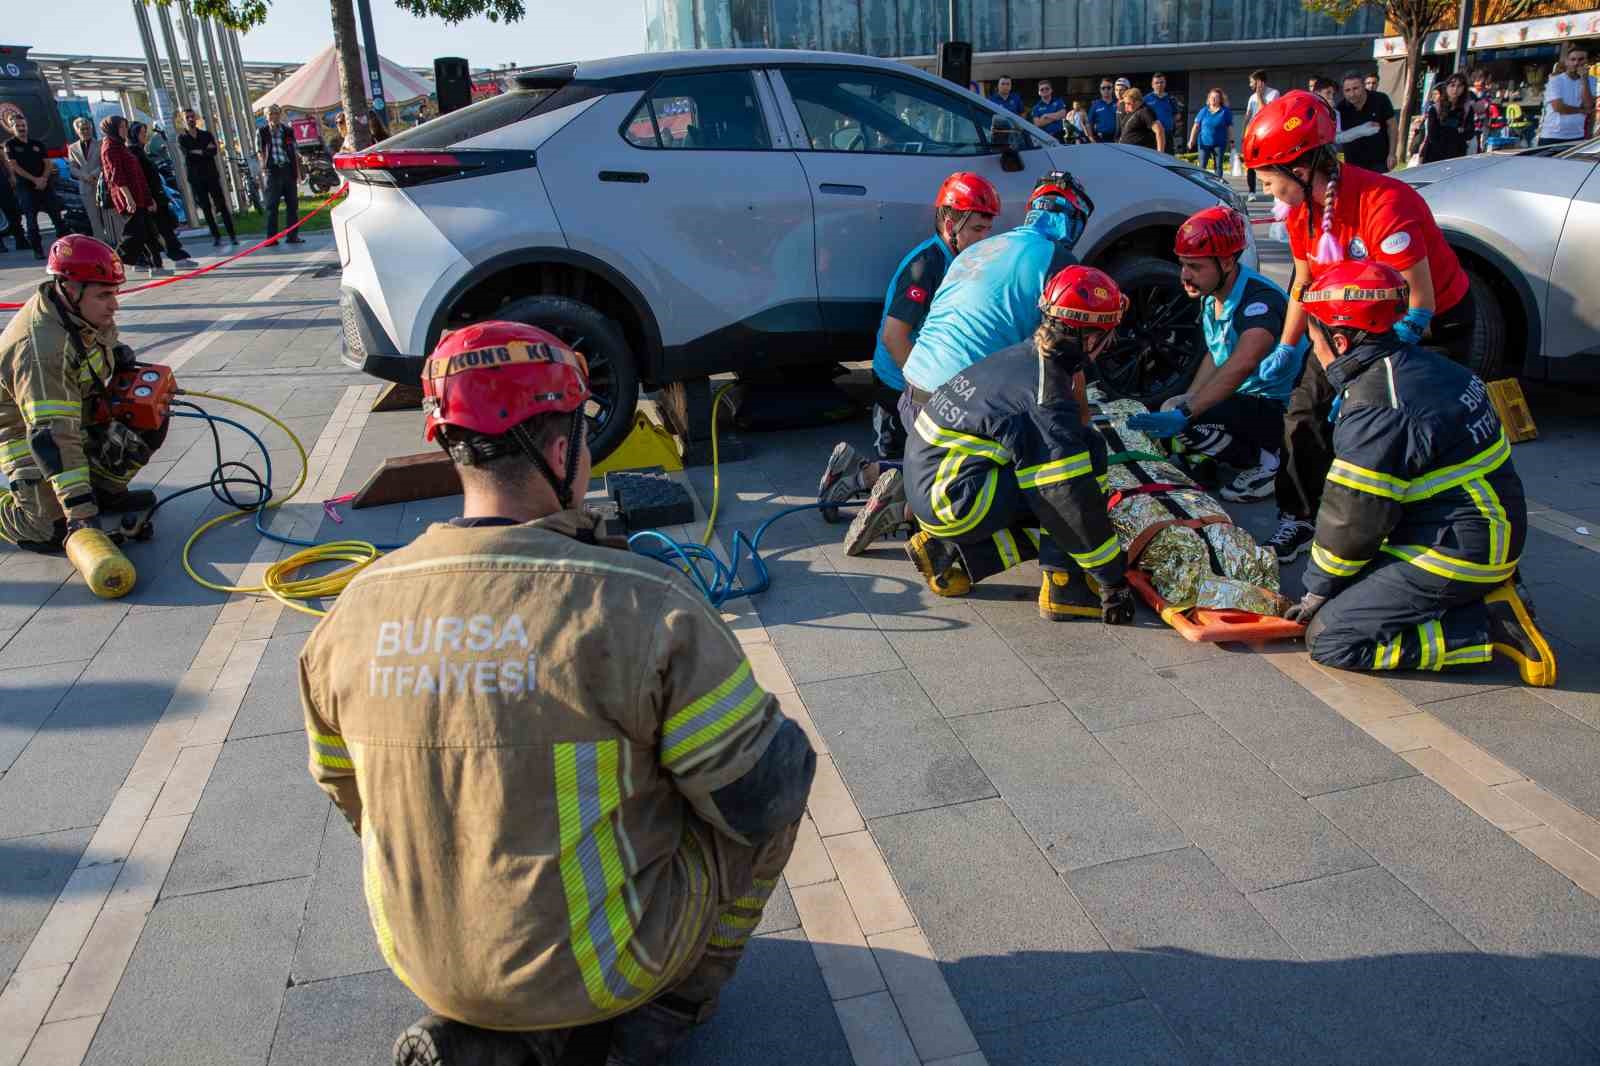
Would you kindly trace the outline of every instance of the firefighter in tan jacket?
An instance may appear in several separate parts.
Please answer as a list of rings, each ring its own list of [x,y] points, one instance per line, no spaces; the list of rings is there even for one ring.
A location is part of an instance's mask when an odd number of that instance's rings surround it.
[[[362,838],[366,901],[387,964],[433,1012],[398,1038],[393,1061],[404,1066],[555,1063],[572,1028],[613,1018],[608,1065],[662,1063],[679,1036],[711,1014],[789,856],[816,764],[806,737],[757,684],[746,656],[721,618],[680,574],[658,562],[597,543],[595,516],[571,507],[574,487],[590,477],[583,406],[589,395],[583,359],[542,329],[490,321],[446,335],[423,369],[427,436],[445,446],[462,475],[465,517],[437,526],[358,575],[311,637],[299,662],[313,774]]]

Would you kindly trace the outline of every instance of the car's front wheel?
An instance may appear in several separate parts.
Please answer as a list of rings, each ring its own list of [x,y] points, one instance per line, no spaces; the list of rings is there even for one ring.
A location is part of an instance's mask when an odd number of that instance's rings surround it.
[[[1500,302],[1504,298],[1502,288],[1492,284],[1475,268],[1465,267],[1473,298],[1474,318],[1471,350],[1467,366],[1485,382],[1504,376],[1507,351],[1506,313]]]
[[[517,299],[496,310],[494,318],[520,322],[546,329],[584,356],[589,370],[591,397],[586,409],[589,421],[589,444],[594,461],[598,462],[618,446],[631,429],[639,392],[637,363],[620,327],[590,305],[567,297],[543,295]]]
[[[1136,256],[1116,260],[1106,268],[1130,303],[1109,347],[1096,359],[1096,370],[1102,386],[1112,397],[1138,399],[1153,408],[1186,389],[1206,352],[1199,316],[1201,301],[1190,298],[1181,285],[1179,268],[1173,263],[1150,256]]]

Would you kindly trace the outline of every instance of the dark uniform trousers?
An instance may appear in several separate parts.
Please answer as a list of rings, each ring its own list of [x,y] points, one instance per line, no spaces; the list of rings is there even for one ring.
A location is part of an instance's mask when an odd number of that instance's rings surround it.
[[[1305,636],[1313,660],[1326,665],[1351,670],[1440,670],[1451,667],[1489,662],[1492,656],[1484,584],[1440,577],[1393,557],[1375,562],[1351,585],[1328,602],[1314,617]]]
[[[1032,512],[1018,486],[1014,470],[1000,471],[994,501],[987,516],[969,532],[952,538],[941,538],[956,548],[962,562],[963,569],[974,584],[1003,572],[1024,562],[1038,559],[1041,569],[1070,573],[1081,572],[1081,568],[1052,539]]]

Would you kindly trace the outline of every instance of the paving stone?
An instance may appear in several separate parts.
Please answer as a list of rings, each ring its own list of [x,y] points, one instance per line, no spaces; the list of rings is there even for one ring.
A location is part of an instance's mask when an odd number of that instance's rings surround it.
[[[884,991],[837,1002],[835,1008],[856,1066],[920,1066],[920,1060],[905,1030],[904,1024],[889,993]]]
[[[303,879],[164,900],[151,915],[85,1061],[90,1066],[170,1066],[175,1063],[256,1066],[266,1059],[276,1025],[309,882]]]
[[[82,671],[83,662],[72,662],[0,671],[0,771],[7,770],[26,747],[42,724],[46,722]]]
[[[800,919],[786,878],[780,877],[763,911],[762,919],[756,928],[753,935],[761,935],[786,931],[800,927]]]
[[[1247,652],[1242,645],[1208,642],[1193,642],[1185,639],[1147,608],[1141,600],[1135,623],[1129,626],[1108,627],[1106,632],[1154,669],[1212,660],[1236,661]]]
[[[1360,1060],[1429,1064],[1584,1061],[1584,1044],[1521,989],[1509,983],[1499,962],[1479,951],[1387,871],[1377,867],[1269,890],[1250,896],[1252,904],[1305,960],[1328,966],[1329,996],[1324,999],[1329,1032],[1342,1032]]]
[[[954,733],[907,671],[801,685],[800,693],[824,737],[861,813],[868,818],[996,795],[993,788]]]
[[[1332,1062],[1340,1058],[1339,1040],[1322,1032],[1320,988],[1309,970],[1199,849],[1189,848],[1084,869],[1065,874],[1068,884],[1134,978],[1197,1059],[1222,1063]]]
[[[1432,704],[1430,711],[1478,745],[1592,817],[1600,817],[1600,732],[1533,695],[1530,691],[1519,689]]]
[[[1139,994],[1121,966],[1105,951],[1105,942],[1001,800],[987,800],[874,820],[870,826],[944,971],[947,983],[975,1032],[982,1033],[1136,998]]]
[[[1185,846],[1188,842],[1181,829],[1060,703],[964,718],[952,723],[955,731],[1053,867],[1058,871]]]
[[[89,828],[66,831],[0,842],[0,988],[4,984],[26,952],[30,944],[77,865],[92,832]]]
[[[102,600],[93,596],[78,577],[52,591],[0,651],[0,670],[90,659],[119,625],[130,609],[124,600]]]
[[[329,805],[307,908],[291,973],[296,984],[382,969],[386,967],[373,932],[363,890],[361,845],[346,820]]]
[[[1099,735],[1100,741],[1243,892],[1373,865],[1372,859],[1311,807],[1301,797],[1204,714],[1131,726]]]
[[[1365,732],[1284,675],[1259,655],[1241,655],[1172,667],[1159,672],[1183,694],[1223,726],[1225,730],[1303,796],[1410,776],[1416,771]]]
[[[0,577],[4,582],[5,596],[0,602],[0,629],[17,629],[29,622],[43,605],[47,603],[74,574],[71,564],[64,557],[18,551],[7,545],[0,556]]]
[[[1551,643],[1558,660],[1558,687],[1532,690],[1532,694],[1592,728],[1600,729],[1600,656],[1588,655],[1556,637]]]
[[[391,1048],[396,1036],[425,1013],[427,1008],[387,969],[306,983],[298,981],[286,991],[272,1044],[269,1066],[318,1066],[332,1062],[345,1066],[388,1066],[392,1063]]]
[[[305,772],[306,743],[302,734],[283,734],[229,742],[224,746],[165,885],[163,896],[174,896],[313,874],[329,802]]]
[[[945,979],[944,975],[922,930],[913,927],[879,934],[868,939],[878,966],[918,1054],[925,1060],[941,1060],[976,1052],[978,1044]]]
[[[1520,685],[1516,667],[1503,657],[1497,656],[1489,664],[1475,668],[1438,672],[1404,671],[1377,675],[1394,690],[1418,706],[1428,706],[1439,701],[1474,695],[1484,695]]]
[[[1158,1010],[1148,999],[1142,999],[1089,1010],[1039,1022],[985,1032],[978,1038],[989,1066],[1149,1066],[1176,1066],[1197,1061],[1185,1051]]]
[[[674,1053],[674,1062],[689,1066],[746,1066],[751,1063],[804,1063],[813,1066],[853,1066],[852,1056],[810,948],[799,929],[750,939],[735,979],[724,988],[715,1020],[691,1033]]]
[[[1555,1012],[1576,1032],[1587,1040],[1590,1045],[1600,1049],[1600,995],[1585,997],[1571,1003],[1563,1004],[1555,1008]]]
[[[298,656],[305,643],[304,634],[292,633],[272,636],[254,672],[229,734],[229,739],[304,731],[305,723],[300,702],[298,674]],[[285,610],[285,616],[298,613]],[[275,624],[274,633],[280,632]]]
[[[1513,977],[1544,1003],[1563,1003],[1600,991],[1600,970],[1593,963],[1595,945],[1600,943],[1600,903],[1428,780],[1411,778],[1313,798],[1311,803],[1376,858],[1389,871],[1480,949],[1497,955]]]
[[[1051,692],[974,610],[962,604],[944,604],[935,609],[899,615],[876,615],[871,616],[939,712],[947,717],[1036,704],[1054,699]],[[961,648],[960,655],[951,655],[953,643]]]

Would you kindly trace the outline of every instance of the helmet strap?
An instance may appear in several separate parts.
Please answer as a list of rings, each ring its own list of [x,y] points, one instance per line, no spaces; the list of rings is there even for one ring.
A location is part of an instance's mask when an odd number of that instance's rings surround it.
[[[573,412],[567,440],[568,448],[564,471],[559,477],[540,450],[536,441],[524,422],[512,428],[507,434],[536,466],[552,488],[562,509],[568,509],[571,504],[583,429],[583,412],[579,409]]]

